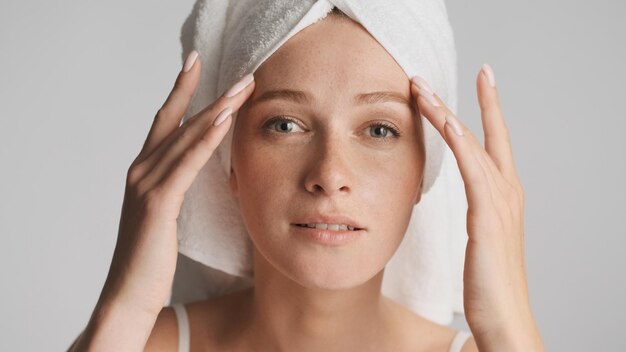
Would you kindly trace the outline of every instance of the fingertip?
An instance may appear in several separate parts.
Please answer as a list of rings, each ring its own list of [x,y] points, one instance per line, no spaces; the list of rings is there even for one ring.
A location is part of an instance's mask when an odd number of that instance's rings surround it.
[[[463,136],[463,129],[459,121],[451,114],[447,114],[445,118],[445,125],[448,125],[453,132],[458,136]]]
[[[482,68],[481,66],[481,68],[478,72],[476,79],[476,86],[477,92],[485,92],[487,87],[489,86],[488,78],[486,76]]]
[[[412,95],[413,95],[415,99],[417,99],[419,95],[419,88],[414,81],[411,81],[410,87],[410,91]]]
[[[183,73],[186,73],[190,71],[190,70],[198,60],[199,54],[194,48],[188,55],[184,63],[182,70]]]
[[[233,110],[231,107],[226,107],[225,109],[220,112],[214,121],[213,126],[218,126],[228,118],[232,116]]]
[[[463,136],[457,134],[452,124],[447,121],[444,124],[442,132],[443,137],[447,144],[455,155],[458,154],[458,151],[463,140]]]
[[[255,76],[252,76],[252,80],[249,85],[244,88],[245,92],[247,93],[244,93],[248,96],[252,95],[253,91],[254,92],[256,85],[256,81],[254,77]]]
[[[487,63],[483,63],[481,67],[481,72],[484,74],[487,81],[492,88],[495,88],[496,83],[495,82],[495,75],[493,70],[491,66]]]
[[[254,83],[255,79],[254,74],[250,73],[244,76],[240,79],[227,90],[223,95],[224,97],[229,98],[236,96],[241,92],[247,89]]]
[[[488,64],[483,64],[480,69],[477,76],[476,87],[476,92],[478,100],[479,105],[482,110],[489,108],[495,105],[499,105],[499,95],[497,87],[495,85],[495,79],[493,76],[493,72],[491,68]]]

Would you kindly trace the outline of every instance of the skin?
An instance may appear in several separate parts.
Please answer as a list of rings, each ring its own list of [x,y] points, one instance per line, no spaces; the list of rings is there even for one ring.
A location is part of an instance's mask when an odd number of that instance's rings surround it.
[[[244,221],[254,245],[255,288],[222,297],[214,301],[187,305],[191,321],[203,327],[191,347],[211,346],[214,350],[341,351],[351,350],[398,351],[447,350],[456,331],[425,320],[381,295],[381,285],[385,266],[403,239],[414,205],[420,200],[425,155],[421,122],[407,76],[388,53],[357,22],[333,17],[309,27],[290,39],[255,72],[255,91],[239,112],[235,122],[232,149],[231,191],[237,197]],[[317,245],[295,233],[292,224],[313,211],[336,212],[349,215],[367,229],[363,238],[343,247],[332,248]],[[259,101],[267,92],[282,89],[307,91],[309,102],[294,101],[285,97]],[[359,93],[394,92],[400,99],[357,104],[353,100]],[[399,129],[401,137],[376,129],[375,122],[383,122]],[[270,119],[279,115],[286,115],[296,121]]]
[[[544,351],[542,339],[530,306],[524,254],[524,191],[516,171],[509,132],[501,109],[493,71],[489,65],[484,65],[477,79],[477,89],[485,140],[484,147],[470,130],[460,122],[439,96],[427,92],[415,84],[411,86],[412,93],[417,96],[420,110],[432,125],[437,129],[453,151],[464,183],[468,202],[467,220],[468,238],[464,268],[464,309],[466,317],[480,351]]]
[[[251,98],[241,109],[235,122],[232,150],[231,190],[238,200],[244,221],[254,245],[255,288],[245,296],[249,310],[244,312],[249,327],[240,336],[252,346],[263,346],[268,350],[332,351],[337,350],[389,350],[393,326],[403,324],[380,291],[384,268],[403,239],[414,205],[420,198],[424,164],[424,147],[421,126],[407,76],[388,53],[357,22],[333,17],[310,26],[289,40],[255,72],[256,89]],[[362,238],[345,246],[332,248],[318,245],[295,233],[293,224],[314,212],[347,214],[367,229]],[[394,92],[401,99],[357,104],[353,98],[359,94],[379,91]],[[304,102],[281,97],[263,101],[258,98],[279,89],[306,91],[310,101]],[[390,129],[376,129],[375,122],[382,122],[398,129],[403,136],[395,137]],[[277,115],[286,115],[296,122],[269,120]]]
[[[544,347],[529,305],[524,258],[523,191],[515,170],[510,139],[500,107],[496,86],[488,83],[491,70],[484,70],[477,76],[477,90],[485,136],[484,148],[435,93],[411,83],[393,60],[356,22],[330,17],[296,34],[258,69],[256,80],[232,97],[221,97],[180,126],[180,121],[197,87],[201,64],[199,60],[177,78],[176,85],[156,117],[143,148],[129,170],[118,239],[107,279],[88,325],[69,350],[128,350],[169,351],[177,349],[177,322],[171,307],[162,307],[171,288],[177,254],[176,221],[184,195],[233,122],[229,117],[219,127],[210,124],[226,106],[239,111],[234,132],[230,187],[239,202],[245,224],[254,244],[255,288],[188,305],[193,350],[245,351],[250,350],[299,350],[446,351],[456,331],[423,319],[380,294],[384,267],[403,238],[413,204],[420,199],[424,154],[419,111],[441,134],[453,152],[463,178],[468,201],[467,227],[469,236],[464,269],[464,304],[467,321],[475,338],[467,342],[461,351],[544,351]],[[330,248],[312,244],[294,234],[289,224],[313,210],[349,214],[367,229],[360,239],[342,247]],[[409,100],[410,105],[387,102],[358,107],[350,100],[356,94],[379,90],[394,91]],[[313,99],[307,104],[273,100],[254,103],[265,91],[278,88],[307,90]],[[387,143],[378,141],[380,131],[369,124],[383,119],[402,130],[402,137]],[[287,124],[289,133],[265,130],[267,119],[282,114],[295,118],[297,123]],[[453,126],[463,134],[456,135]]]

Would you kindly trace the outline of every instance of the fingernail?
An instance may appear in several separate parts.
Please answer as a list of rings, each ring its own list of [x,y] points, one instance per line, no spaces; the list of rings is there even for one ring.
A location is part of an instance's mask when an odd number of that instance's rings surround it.
[[[420,89],[419,92],[419,94],[425,98],[430,104],[436,107],[439,107],[440,105],[437,101],[433,94],[422,89]]]
[[[198,52],[195,50],[193,50],[187,57],[183,66],[183,72],[188,72],[191,68],[195,62],[198,56]]]
[[[430,93],[430,94],[434,94],[434,92],[432,88],[429,85],[422,77],[418,76],[415,76],[411,79],[413,83],[414,83],[422,90],[424,90]]]
[[[216,126],[220,125],[223,121],[225,121],[227,117],[229,117],[232,113],[233,112],[231,107],[227,107],[219,113],[214,122],[213,125]]]
[[[448,114],[445,119],[447,123],[451,126],[453,130],[457,135],[462,136],[463,134],[462,128],[458,120],[452,114]]]
[[[237,94],[250,84],[254,79],[253,75],[251,73],[246,75],[231,87],[225,94],[226,97],[231,97],[236,95]]]
[[[486,76],[491,87],[495,87],[495,76],[493,70],[489,64],[485,63],[482,66],[481,70],[485,75]]]
[[[421,95],[432,105],[438,107],[440,105],[434,96],[434,91],[424,79],[416,75],[411,78],[411,80],[418,88],[420,96]]]

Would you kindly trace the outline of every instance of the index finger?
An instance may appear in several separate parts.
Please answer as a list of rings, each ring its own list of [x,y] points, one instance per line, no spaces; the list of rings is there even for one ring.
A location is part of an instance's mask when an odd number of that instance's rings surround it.
[[[514,163],[509,131],[506,126],[499,102],[498,92],[495,86],[495,79],[492,68],[487,64],[483,64],[476,81],[478,99],[481,112],[481,117],[484,128],[484,142],[486,151],[490,155],[500,171],[510,183],[517,181],[517,176]]]
[[[201,63],[198,57],[198,52],[194,49],[188,56],[183,67],[179,73],[172,89],[166,100],[157,113],[140,154],[146,156],[150,154],[166,137],[179,127],[181,119],[186,111],[195,91],[197,87],[201,70]]]

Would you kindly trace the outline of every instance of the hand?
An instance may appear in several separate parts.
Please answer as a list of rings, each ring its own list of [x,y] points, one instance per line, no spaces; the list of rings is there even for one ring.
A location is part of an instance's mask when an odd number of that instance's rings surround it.
[[[229,129],[232,122],[231,113],[239,109],[252,93],[255,86],[252,75],[246,77],[252,80],[237,83],[231,90],[180,126],[181,120],[197,87],[201,70],[200,60],[196,60],[187,72],[181,71],[169,96],[157,113],[142,149],[128,170],[124,199],[117,242],[110,269],[102,296],[124,302],[156,316],[162,308],[170,292],[175,270],[178,250],[177,239],[177,220],[185,194],[200,170],[206,163]],[[221,116],[227,117],[220,125],[214,126],[212,122]],[[238,88],[243,89],[237,94],[229,98],[227,93],[234,93]]]
[[[464,306],[466,318],[480,350],[544,350],[530,308],[524,259],[524,192],[515,168],[509,134],[500,107],[493,72],[488,65],[484,65],[477,78],[477,91],[484,131],[485,149],[468,128],[461,124],[422,78],[412,78],[411,91],[416,97],[419,111],[441,134],[454,153],[465,187],[468,202],[467,221],[468,242],[466,250],[464,274]],[[435,101],[439,106],[432,105]]]

